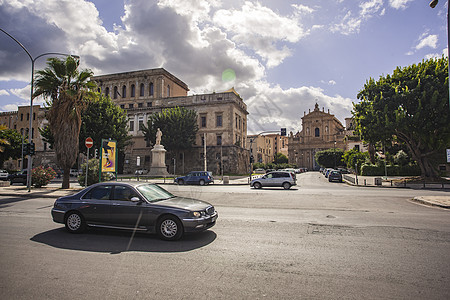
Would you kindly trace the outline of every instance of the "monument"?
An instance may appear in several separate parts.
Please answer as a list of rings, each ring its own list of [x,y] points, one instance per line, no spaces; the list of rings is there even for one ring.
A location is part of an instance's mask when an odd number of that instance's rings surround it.
[[[165,150],[163,145],[161,145],[161,141],[162,133],[160,129],[158,127],[156,135],[156,141],[154,146],[152,150],[151,149],[152,155],[152,161],[150,169],[150,171],[147,175],[156,176],[165,176],[169,175],[165,163],[165,158],[166,150]]]

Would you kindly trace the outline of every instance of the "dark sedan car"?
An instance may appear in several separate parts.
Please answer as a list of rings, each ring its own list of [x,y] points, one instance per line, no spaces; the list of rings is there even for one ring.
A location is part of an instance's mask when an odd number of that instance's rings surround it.
[[[73,195],[59,198],[55,201],[52,211],[53,222],[65,224],[67,230],[72,233],[78,233],[89,227],[101,227],[123,229],[128,229],[158,234],[163,240],[179,240],[185,232],[194,232],[203,231],[215,225],[218,215],[213,206],[206,202],[194,199],[175,196],[157,185],[139,182],[105,182],[93,185]]]

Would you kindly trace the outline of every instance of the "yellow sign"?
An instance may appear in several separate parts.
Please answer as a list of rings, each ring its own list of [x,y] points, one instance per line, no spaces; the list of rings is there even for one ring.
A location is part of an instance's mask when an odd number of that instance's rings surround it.
[[[104,140],[102,140],[102,153],[101,168],[101,172],[116,172],[116,141]]]

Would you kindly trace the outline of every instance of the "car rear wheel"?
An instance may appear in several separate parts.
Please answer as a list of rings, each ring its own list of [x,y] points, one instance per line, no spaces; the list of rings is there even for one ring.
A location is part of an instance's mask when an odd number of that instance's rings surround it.
[[[67,215],[66,219],[65,224],[66,229],[71,233],[80,233],[84,231],[86,226],[85,222],[82,216],[77,212],[71,212]]]
[[[285,190],[286,190],[290,189],[291,185],[289,182],[284,182],[286,183],[282,183],[284,184],[282,185]]]
[[[177,240],[181,238],[183,234],[183,228],[181,223],[178,218],[177,218],[173,216],[164,216],[158,223],[158,234],[161,239],[170,241]]]
[[[255,182],[253,186],[255,189],[261,189],[262,187],[261,183],[257,182]]]
[[[204,184],[205,186],[205,180],[201,179],[199,182],[199,184],[203,186]]]
[[[179,181],[178,179],[178,184],[181,185],[185,184],[184,183],[184,180],[180,179]]]

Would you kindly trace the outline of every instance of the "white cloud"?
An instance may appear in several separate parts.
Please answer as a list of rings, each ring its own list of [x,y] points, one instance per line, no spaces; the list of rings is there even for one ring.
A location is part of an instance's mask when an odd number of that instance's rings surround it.
[[[10,94],[10,92],[9,94],[7,90],[0,90],[0,96],[6,96],[4,95],[9,96]]]
[[[409,3],[413,1],[414,0],[389,0],[389,2],[390,6],[396,9],[406,9]]]
[[[300,14],[310,14],[314,12],[315,10],[312,8],[304,5],[298,4],[292,4],[292,7],[294,7],[297,13],[298,12]]]
[[[435,49],[436,49],[438,40],[438,36],[436,35],[428,35],[426,36],[421,38],[421,39],[417,45],[415,47],[416,50],[419,50],[425,47],[429,47]]]
[[[371,18],[375,15],[383,16],[385,14],[385,10],[383,7],[383,0],[371,0],[364,2],[359,5],[359,11],[357,14],[348,9],[344,17],[342,17],[341,21],[331,26],[332,32],[338,32],[342,34],[347,35],[359,33],[362,23],[366,21]]]

